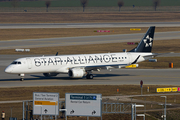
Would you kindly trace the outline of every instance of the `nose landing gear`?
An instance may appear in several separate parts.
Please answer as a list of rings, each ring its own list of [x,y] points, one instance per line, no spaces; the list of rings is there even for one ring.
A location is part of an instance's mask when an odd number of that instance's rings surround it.
[[[25,80],[24,79],[25,74],[19,74],[20,78],[21,76],[20,81],[21,81]]]

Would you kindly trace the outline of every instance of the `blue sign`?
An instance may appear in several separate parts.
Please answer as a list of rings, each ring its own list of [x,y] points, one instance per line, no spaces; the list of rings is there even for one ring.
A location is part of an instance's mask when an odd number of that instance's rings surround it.
[[[70,95],[70,99],[73,100],[96,100],[97,96],[87,95]]]

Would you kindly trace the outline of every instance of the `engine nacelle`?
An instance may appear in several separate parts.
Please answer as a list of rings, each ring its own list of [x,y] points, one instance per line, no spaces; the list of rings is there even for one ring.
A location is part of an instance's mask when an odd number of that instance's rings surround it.
[[[57,76],[57,74],[60,74],[58,73],[44,73],[42,74],[46,77]]]
[[[69,69],[69,70],[68,74],[70,78],[82,78],[85,74],[85,70],[80,68],[72,68],[74,69]]]

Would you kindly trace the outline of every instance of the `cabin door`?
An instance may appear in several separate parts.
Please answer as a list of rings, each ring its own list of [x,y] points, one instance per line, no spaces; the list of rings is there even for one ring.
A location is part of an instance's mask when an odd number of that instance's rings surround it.
[[[32,62],[30,58],[25,58],[27,59],[28,69],[31,69],[32,67]]]

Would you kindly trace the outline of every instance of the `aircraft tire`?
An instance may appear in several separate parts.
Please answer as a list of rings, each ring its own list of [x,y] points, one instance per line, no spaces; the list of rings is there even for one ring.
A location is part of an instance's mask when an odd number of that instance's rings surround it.
[[[90,74],[89,77],[89,79],[93,79],[93,74]]]
[[[86,76],[86,79],[90,79],[90,77],[88,73]]]
[[[87,74],[86,77],[86,79],[93,79],[93,74]]]

